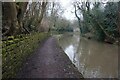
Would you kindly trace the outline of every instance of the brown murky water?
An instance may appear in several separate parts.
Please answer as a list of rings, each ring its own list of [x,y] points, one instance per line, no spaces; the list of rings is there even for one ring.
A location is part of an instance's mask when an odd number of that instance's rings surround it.
[[[97,42],[99,41],[87,40],[89,39],[79,37],[79,34],[65,34],[61,35],[57,35],[57,38],[59,38],[59,43],[63,49],[69,57],[71,61],[75,64],[78,69],[83,75],[86,78],[117,78],[118,76],[118,47],[117,45],[113,45],[105,43]]]

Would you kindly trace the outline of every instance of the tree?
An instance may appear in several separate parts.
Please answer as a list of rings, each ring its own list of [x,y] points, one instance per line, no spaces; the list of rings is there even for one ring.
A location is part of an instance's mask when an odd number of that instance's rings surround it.
[[[38,27],[40,25],[43,18],[43,16],[46,10],[46,6],[48,2],[42,2],[42,7],[40,16],[37,23],[39,24],[35,25]]]
[[[23,33],[29,33],[34,30],[38,31],[38,29],[40,26],[44,15],[46,11],[46,7],[48,3],[47,1],[45,2],[46,1],[43,1],[39,2],[31,2],[33,3],[29,2],[5,2],[1,3],[3,4],[2,6],[3,10],[2,8],[3,12],[2,10],[3,14],[2,14],[3,16],[2,18],[3,22],[3,29],[2,27],[3,36],[15,35]]]
[[[87,22],[89,22],[88,15],[85,14],[89,14],[88,13],[90,9],[90,3],[88,2],[84,3],[86,2],[80,2],[82,3],[78,2],[76,2],[74,3],[75,13],[76,18],[77,17],[80,31],[81,32],[81,36],[86,33],[89,32],[87,25]],[[82,14],[83,19],[82,21],[80,14],[81,16]],[[87,10],[86,8],[87,6]],[[79,13],[78,14],[78,12],[79,12]]]
[[[3,10],[2,8],[3,12],[3,15],[2,13],[3,17],[2,16],[3,23],[3,27],[2,32],[3,30],[3,36],[10,35],[15,35],[21,32],[22,30],[22,19],[24,15],[25,10],[26,10],[28,2],[27,4],[27,2],[23,3],[8,2],[3,2],[2,4]]]
[[[78,19],[80,25],[79,25],[82,31],[82,34],[85,29],[85,33],[83,34],[88,33],[89,33],[89,32],[93,34],[98,40],[104,41],[105,39],[109,39],[107,40],[113,41],[117,40],[118,36],[119,37],[118,33],[117,24],[116,25],[117,21],[117,3],[110,2],[109,4],[109,2],[105,3],[96,2],[92,4],[93,3],[87,2],[77,2],[73,5],[77,5],[75,7],[75,14]],[[77,13],[77,9],[80,13],[79,14],[82,14],[83,18],[83,20],[80,20],[80,17],[77,16],[80,16]],[[106,4],[106,6],[102,8],[102,6],[105,6],[102,4]],[[93,5],[93,8],[90,8],[90,5]]]
[[[12,2],[5,2],[2,4],[3,10],[2,8],[3,12],[2,10],[3,14],[2,13],[3,16],[3,20],[2,18],[3,22],[3,35],[15,35],[17,30],[19,27],[17,19],[17,14],[16,3]],[[8,8],[9,8],[9,9],[8,10]],[[6,31],[6,29],[7,29],[7,30]]]

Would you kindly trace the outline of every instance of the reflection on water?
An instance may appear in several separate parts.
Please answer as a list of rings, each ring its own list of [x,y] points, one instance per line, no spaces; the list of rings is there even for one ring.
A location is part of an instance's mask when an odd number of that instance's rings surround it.
[[[73,57],[74,59],[74,49],[73,45],[68,46],[65,50],[66,53],[72,61]]]
[[[79,34],[66,34],[59,36],[59,43],[63,49],[69,57],[74,64],[75,64],[78,69],[83,75],[86,78],[95,78],[93,77],[102,78],[114,78],[118,77],[118,48],[116,45],[107,44],[105,43],[101,43],[96,41],[90,40],[84,38],[80,38],[79,35]]]

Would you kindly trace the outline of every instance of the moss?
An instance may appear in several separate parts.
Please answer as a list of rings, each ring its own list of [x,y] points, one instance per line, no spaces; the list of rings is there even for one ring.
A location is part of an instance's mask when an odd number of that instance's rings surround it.
[[[7,37],[10,38],[6,40],[8,41],[4,41],[2,45],[2,57],[3,55],[2,59],[3,61],[2,65],[3,63],[2,69],[3,67],[2,73],[3,71],[3,78],[11,78],[15,77],[16,73],[20,68],[22,64],[22,60],[23,62],[25,58],[31,54],[38,45],[38,43],[43,41],[47,36],[48,38],[48,34],[46,33],[32,33],[34,34],[20,35]]]
[[[8,36],[8,39],[14,39],[14,36]]]

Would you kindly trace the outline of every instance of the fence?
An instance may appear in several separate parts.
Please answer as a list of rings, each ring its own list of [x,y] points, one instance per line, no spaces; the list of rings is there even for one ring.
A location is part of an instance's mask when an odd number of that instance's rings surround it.
[[[46,33],[35,33],[33,34],[25,35],[11,36],[7,38],[7,40],[2,42],[2,78],[14,78],[16,75],[16,73],[19,69],[20,71],[20,68],[22,64],[23,60],[25,60],[26,57],[29,56],[38,45],[38,43],[43,41],[44,39],[48,37],[48,34]]]

